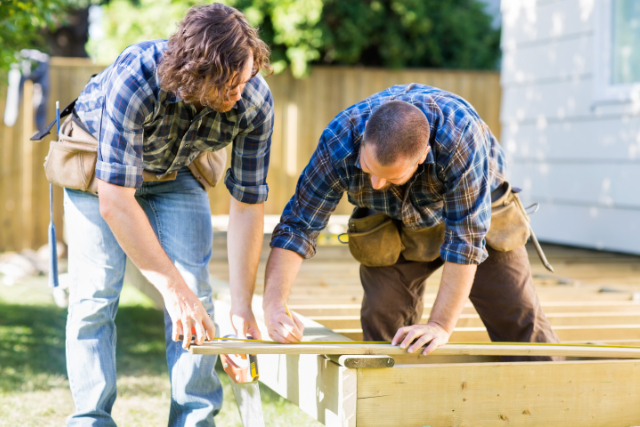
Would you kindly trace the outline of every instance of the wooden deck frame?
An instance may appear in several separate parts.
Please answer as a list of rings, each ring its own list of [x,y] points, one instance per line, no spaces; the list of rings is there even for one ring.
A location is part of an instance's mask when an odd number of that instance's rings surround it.
[[[632,426],[640,424],[640,360],[600,360],[553,362],[502,363],[492,356],[430,356],[427,363],[416,356],[395,356],[395,366],[391,368],[351,368],[340,365],[338,360],[319,355],[263,354],[258,356],[263,383],[298,406],[310,416],[327,426],[353,427],[384,426],[503,426],[508,424],[527,426]],[[312,341],[346,341],[350,340],[301,315],[305,328],[305,339]],[[223,320],[228,318],[228,297],[223,291],[216,301],[216,316],[223,329],[231,327]],[[254,310],[265,335],[264,326],[261,322],[261,298],[255,297]]]
[[[588,360],[557,362],[504,363],[494,356],[430,356],[426,358],[411,355],[393,356],[395,366],[391,368],[357,368],[365,363],[356,357],[280,354],[259,356],[262,382],[298,406],[313,418],[328,426],[505,426],[640,426],[640,360]],[[597,294],[580,289],[559,290],[542,287],[539,292],[543,307],[551,319],[557,319],[554,328],[565,325],[567,330],[585,334],[572,341],[628,345],[640,345],[640,339],[635,339],[640,311],[640,302],[635,294],[625,293]],[[315,292],[307,298],[300,296],[292,299],[289,307],[310,317],[331,316],[335,319],[359,314],[360,300],[314,298],[322,293]],[[306,327],[305,339],[320,341],[345,341],[349,339],[303,316]],[[228,317],[228,292],[226,283],[213,278],[214,289],[218,296],[216,303],[216,320],[223,325]],[[477,315],[470,303],[466,305],[462,322],[477,322]],[[458,333],[483,333],[460,328],[479,328],[477,323],[461,324]],[[259,321],[261,316],[260,298],[255,298],[254,311]],[[129,280],[149,295],[154,289],[146,289],[129,274]],[[386,366],[389,358],[383,357],[367,366]],[[359,329],[352,323],[347,325],[333,324],[334,329]],[[431,307],[431,301],[425,301],[425,314]],[[153,298],[157,305],[162,308],[162,298]],[[606,330],[599,338],[591,332]]]

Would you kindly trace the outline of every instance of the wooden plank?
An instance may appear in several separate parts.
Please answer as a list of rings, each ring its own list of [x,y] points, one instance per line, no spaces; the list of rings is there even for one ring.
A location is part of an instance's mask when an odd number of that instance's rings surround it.
[[[546,316],[552,326],[574,326],[597,325],[634,324],[640,324],[640,311],[635,312],[605,312],[583,313],[547,313]],[[310,316],[311,319],[319,323],[332,330],[341,329],[352,329],[360,327],[360,315],[353,315],[351,316]],[[478,314],[462,314],[459,319],[456,325],[457,328],[466,327],[482,327],[483,324]],[[422,317],[422,322],[426,323],[430,316],[427,314]]]
[[[194,354],[276,354],[299,355],[317,354],[352,355],[407,355],[407,352],[399,347],[388,344],[350,343],[324,342],[311,340],[295,344],[240,342],[235,341],[221,342],[207,342],[200,346],[191,345],[190,352]],[[453,343],[441,346],[434,350],[433,355],[448,356],[473,355],[484,356],[560,356],[583,357],[636,358],[640,358],[640,348],[624,348],[601,346],[577,346],[518,343],[457,344]]]
[[[545,313],[556,313],[560,312],[569,313],[580,313],[628,311],[640,311],[640,301],[623,300],[615,301],[582,301],[577,300],[573,301],[550,301],[542,303]],[[289,308],[298,311],[306,316],[350,316],[359,315],[361,306],[359,303],[343,304],[310,304],[306,305],[296,304],[289,304]],[[476,314],[475,310],[469,301],[463,308],[463,314]],[[428,315],[432,307],[432,303],[426,303],[424,307],[425,315]]]
[[[627,340],[636,340],[640,339],[640,325],[591,325],[589,326],[557,326],[553,328],[561,341],[574,341],[581,342],[622,339]],[[465,327],[455,329],[450,338],[450,342],[486,342],[490,341],[489,335],[484,327]],[[363,338],[362,330],[358,327],[353,329],[336,329],[335,331],[355,341],[361,341]]]
[[[426,425],[437,426],[481,426],[486,427],[510,425],[525,426],[600,426],[604,427],[635,426],[640,422],[640,361],[582,361],[578,362],[544,362],[397,366],[390,370],[358,370],[358,392],[357,427],[380,426],[422,427]]]

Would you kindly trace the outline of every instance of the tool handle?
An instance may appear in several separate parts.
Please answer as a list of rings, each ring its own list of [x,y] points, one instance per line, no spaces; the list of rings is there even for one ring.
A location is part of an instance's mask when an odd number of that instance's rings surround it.
[[[58,275],[57,250],[57,243],[56,232],[53,213],[53,186],[50,182],[49,187],[50,217],[50,222],[48,230],[48,240],[50,251],[49,274],[48,283],[50,287],[54,288],[59,286]],[[60,120],[59,101],[56,101],[56,116],[57,132],[59,135],[60,129]]]

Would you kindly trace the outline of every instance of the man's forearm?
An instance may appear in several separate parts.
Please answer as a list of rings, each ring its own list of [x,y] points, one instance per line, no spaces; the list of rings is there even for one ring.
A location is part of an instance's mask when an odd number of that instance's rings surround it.
[[[270,254],[265,275],[265,288],[263,306],[268,307],[275,307],[284,305],[288,299],[293,283],[301,266],[303,259],[300,255],[292,251],[279,248],[273,248]]]
[[[135,199],[135,189],[117,186],[99,180],[100,208],[101,215],[106,221],[121,247],[134,264],[138,267],[144,276],[165,296],[169,288],[177,286],[183,283],[183,279],[161,246],[153,230],[145,213]]]
[[[441,283],[428,321],[438,324],[448,332],[452,333],[470,293],[477,267],[475,264],[467,265],[446,262],[443,269]]]
[[[201,302],[188,286],[162,247],[156,236],[146,215],[135,198],[135,189],[118,186],[99,180],[98,184],[100,213],[109,226],[121,247],[142,273],[161,293],[173,325],[172,338],[177,341],[183,335],[183,347],[188,348],[191,342],[193,328],[196,335],[196,342],[201,345],[208,334],[211,339],[215,334],[215,327]]]
[[[227,246],[228,251],[231,298],[232,306],[246,308],[250,308],[254,291],[264,232],[264,204],[251,205],[239,202],[233,198],[231,199]]]

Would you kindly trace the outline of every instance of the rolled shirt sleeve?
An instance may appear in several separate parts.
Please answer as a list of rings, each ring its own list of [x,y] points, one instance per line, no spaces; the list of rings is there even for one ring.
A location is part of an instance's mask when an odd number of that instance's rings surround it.
[[[269,164],[271,140],[274,120],[273,99],[267,86],[267,91],[264,95],[264,102],[259,107],[251,107],[257,109],[255,116],[247,123],[245,129],[235,137],[232,147],[232,153],[231,168],[226,172],[225,184],[231,195],[240,202],[251,204],[260,204],[267,200],[268,194],[268,186],[266,181]]]
[[[490,227],[491,211],[491,204],[489,174],[489,165],[490,161],[487,150],[486,136],[480,124],[472,119],[464,128],[457,142],[446,156],[451,157],[442,163],[447,165],[440,174],[440,178],[444,184],[445,188],[443,208],[443,216],[445,224],[445,238],[440,250],[442,260],[460,264],[480,264],[489,256],[485,248],[485,236]]]
[[[143,177],[143,126],[145,119],[153,113],[155,97],[148,83],[140,80],[133,71],[129,70],[126,66],[121,65],[114,67],[104,89],[105,96],[103,113],[99,130],[99,137],[98,158],[96,166],[96,177],[106,182],[126,187],[138,188],[142,185]]]
[[[319,234],[326,226],[331,215],[335,210],[347,186],[340,178],[333,165],[327,144],[327,138],[333,137],[329,127],[323,134],[318,145],[311,159],[298,180],[295,193],[284,209],[280,222],[274,230],[270,247],[286,249],[297,253],[307,260],[316,254],[316,240]]]

